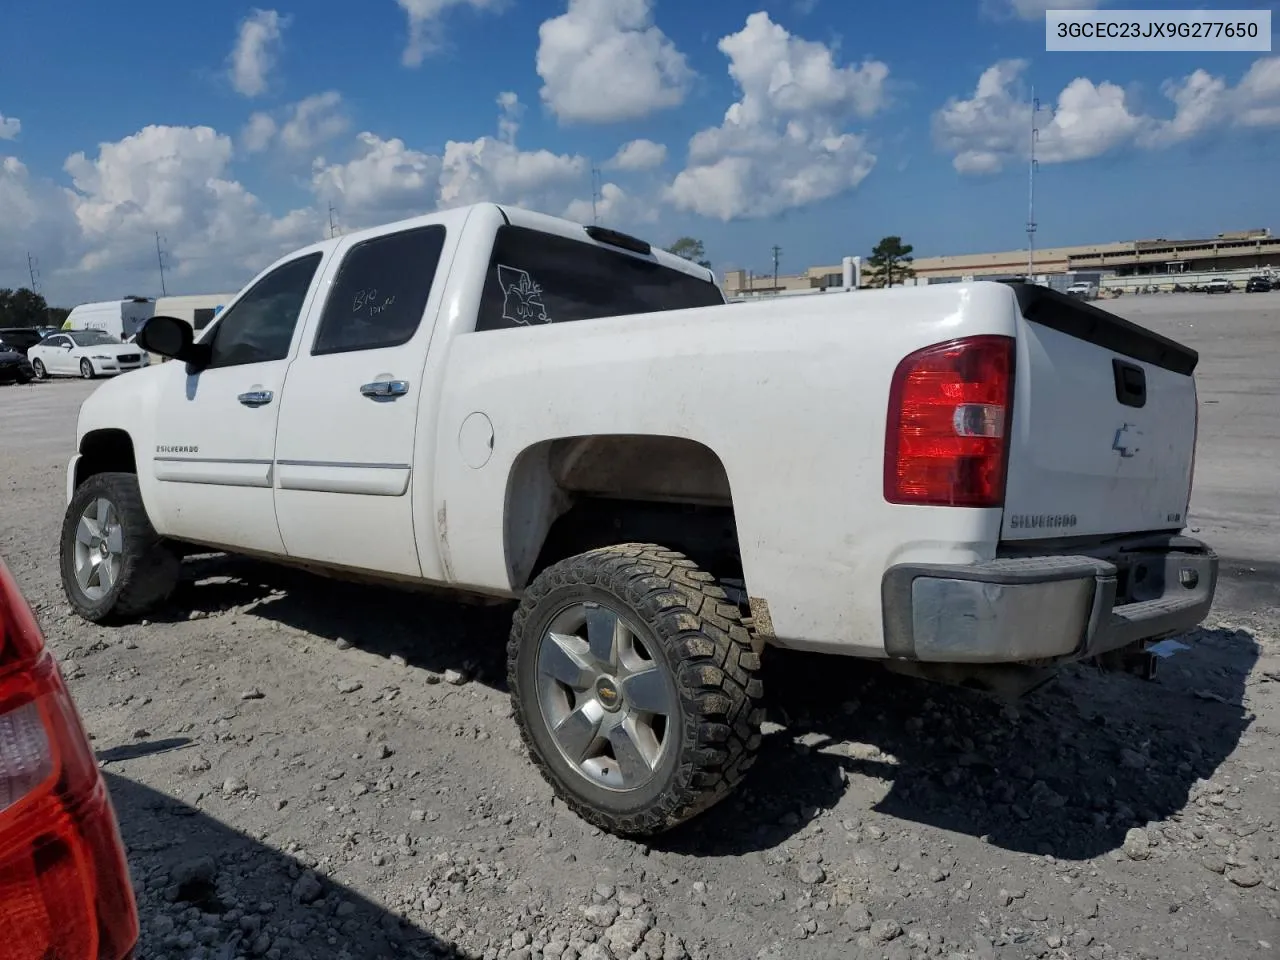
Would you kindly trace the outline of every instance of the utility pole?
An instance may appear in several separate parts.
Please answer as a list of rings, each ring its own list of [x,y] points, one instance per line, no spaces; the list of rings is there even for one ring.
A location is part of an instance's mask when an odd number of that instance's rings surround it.
[[[778,277],[781,248],[777,245],[772,246],[773,274],[773,285],[775,295],[778,291]]]
[[[592,187],[592,214],[593,224],[598,223],[598,202],[602,200],[602,178],[600,169],[593,165],[591,169]]]
[[[1031,283],[1034,272],[1034,246],[1035,234],[1037,226],[1034,213],[1035,199],[1035,175],[1037,167],[1036,152],[1036,146],[1038,138],[1037,117],[1039,106],[1033,87],[1032,92],[1032,106],[1030,140],[1028,215],[1026,227],[1028,242],[1028,258],[1027,281]]]
[[[335,209],[333,203],[329,202],[328,207],[330,238],[336,237],[336,227],[334,217]]]
[[[30,289],[34,292],[38,292],[38,272],[36,268],[38,262],[29,251],[27,255],[30,283]]]
[[[162,290],[162,296],[167,296],[167,291],[165,283],[165,271],[164,256],[161,247],[161,239],[158,230],[155,234],[156,242],[156,247]]]

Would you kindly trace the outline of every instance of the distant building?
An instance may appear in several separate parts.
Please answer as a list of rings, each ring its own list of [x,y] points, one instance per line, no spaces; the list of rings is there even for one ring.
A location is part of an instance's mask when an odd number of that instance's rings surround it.
[[[1218,234],[1214,239],[1180,240],[1154,239],[1034,250],[1034,272],[1038,275],[1080,275],[1086,279],[1140,276],[1157,276],[1167,282],[1180,273],[1280,267],[1280,237],[1273,236],[1269,228]],[[1013,251],[918,258],[913,263],[917,283],[957,282],[966,279],[1009,279],[1026,275],[1028,262],[1027,249]],[[778,276],[776,286],[772,274],[755,275],[743,270],[725,272],[724,291],[730,296],[745,296],[840,286],[841,266],[812,266],[802,274]]]

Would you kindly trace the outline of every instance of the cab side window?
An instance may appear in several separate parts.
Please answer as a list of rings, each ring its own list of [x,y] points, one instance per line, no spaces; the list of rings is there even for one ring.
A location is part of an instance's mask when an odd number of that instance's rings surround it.
[[[288,262],[265,276],[220,317],[212,332],[210,368],[233,366],[285,359],[312,280],[323,256],[317,252]]]
[[[442,253],[446,232],[442,225],[432,225],[372,238],[353,247],[345,256],[327,299],[311,355],[319,355],[395,347],[408,342],[420,327]]]

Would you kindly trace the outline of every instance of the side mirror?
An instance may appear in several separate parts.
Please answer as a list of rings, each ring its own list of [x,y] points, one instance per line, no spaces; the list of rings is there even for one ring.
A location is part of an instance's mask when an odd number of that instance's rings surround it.
[[[153,316],[147,320],[137,333],[135,339],[136,344],[149,352],[188,363],[195,370],[203,369],[208,361],[208,348],[194,342],[194,332],[191,326],[181,319],[165,316]]]

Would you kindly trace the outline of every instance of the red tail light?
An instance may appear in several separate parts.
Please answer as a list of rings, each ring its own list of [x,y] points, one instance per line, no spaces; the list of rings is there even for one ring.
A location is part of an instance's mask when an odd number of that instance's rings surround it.
[[[6,566],[0,560],[0,960],[120,960],[130,954],[139,936],[137,913],[122,846],[109,797],[75,707],[31,611]]]
[[[1014,369],[1014,339],[1002,336],[978,336],[930,346],[907,356],[895,370],[890,391],[884,469],[884,496],[888,503],[975,507],[997,507],[1003,504]]]

